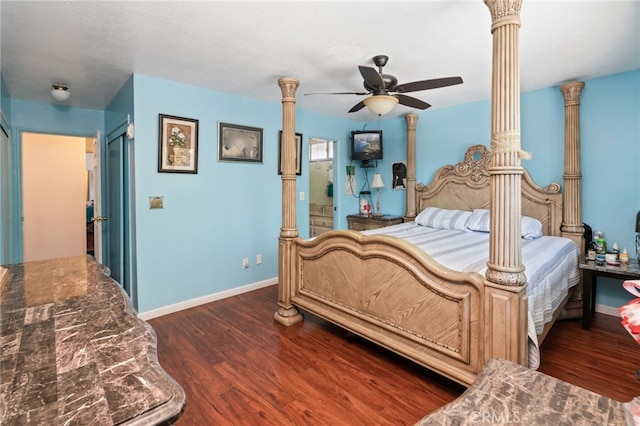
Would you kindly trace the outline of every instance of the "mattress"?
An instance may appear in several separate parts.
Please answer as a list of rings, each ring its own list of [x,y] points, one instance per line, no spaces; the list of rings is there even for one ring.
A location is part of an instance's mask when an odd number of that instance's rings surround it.
[[[521,239],[522,261],[527,279],[528,310],[529,366],[536,369],[539,364],[539,352],[537,335],[541,333],[548,322],[552,320],[553,314],[568,293],[570,288],[578,283],[580,278],[578,263],[580,250],[572,240],[562,237],[545,236],[535,239]],[[389,235],[403,239],[421,248],[439,263],[453,270],[464,272],[477,272],[484,275],[487,268],[489,249],[489,234],[485,232],[439,229],[432,228],[411,222],[362,232],[368,235]]]

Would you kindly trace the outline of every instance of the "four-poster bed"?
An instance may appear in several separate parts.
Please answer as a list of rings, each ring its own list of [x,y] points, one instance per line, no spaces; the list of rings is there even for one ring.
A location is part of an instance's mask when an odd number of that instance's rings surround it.
[[[558,184],[541,187],[535,184],[519,163],[524,154],[520,149],[519,130],[519,95],[517,49],[519,2],[486,0],[493,17],[494,48],[491,153],[480,145],[469,148],[464,162],[441,168],[430,185],[415,185],[415,127],[417,115],[407,114],[407,202],[405,220],[412,221],[426,206],[460,210],[489,209],[491,213],[487,267],[484,276],[476,272],[457,272],[439,263],[416,246],[400,239],[381,235],[366,235],[353,231],[332,231],[309,241],[299,238],[295,221],[295,186],[294,103],[298,80],[283,77],[279,82],[283,95],[283,148],[282,203],[283,219],[279,242],[279,309],[274,315],[275,321],[290,326],[302,320],[298,307],[319,316],[467,386],[473,381],[487,360],[497,357],[528,365],[527,280],[521,258],[521,214],[540,220],[545,235],[571,237],[581,248],[582,226],[580,217],[578,119],[575,109],[565,115],[566,126],[572,130],[565,133],[565,204]],[[580,82],[562,88],[566,111],[579,105]],[[538,337],[542,339],[566,302],[566,298],[556,306],[552,319]]]

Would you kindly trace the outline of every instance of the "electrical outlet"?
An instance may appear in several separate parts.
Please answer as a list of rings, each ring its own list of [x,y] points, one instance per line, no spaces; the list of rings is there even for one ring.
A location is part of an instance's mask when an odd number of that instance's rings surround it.
[[[300,201],[304,201],[305,199],[305,194],[304,192],[300,192],[299,195],[299,199]]]
[[[257,254],[256,257],[256,264],[258,265],[262,264],[262,258],[261,254]]]
[[[249,260],[245,258],[245,259],[242,260],[242,265],[243,269],[248,269],[249,267]]]

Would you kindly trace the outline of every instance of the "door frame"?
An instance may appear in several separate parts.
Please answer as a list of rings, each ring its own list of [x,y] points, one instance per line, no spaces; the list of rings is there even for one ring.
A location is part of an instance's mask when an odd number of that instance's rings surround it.
[[[331,161],[333,170],[332,169],[333,197],[333,229],[340,229],[339,218],[340,204],[339,189],[339,185],[335,185],[338,179],[337,172],[339,166],[340,168],[339,155],[336,154],[339,140],[335,139],[331,139],[316,137],[309,137],[306,146],[307,151],[306,162],[306,167],[310,168],[312,163],[310,159],[311,139],[328,141],[332,145],[333,157],[323,161]],[[308,212],[305,222],[307,226],[309,237],[311,233],[310,219],[309,221],[311,194],[311,173],[309,169],[307,180],[307,192],[308,194],[306,203]]]
[[[10,221],[9,232],[11,237],[10,242],[10,256],[9,263],[21,263],[24,261],[23,254],[24,250],[23,229],[23,203],[22,160],[22,142],[24,133],[29,133],[86,138],[93,138],[95,134],[89,135],[82,133],[48,131],[48,130],[25,128],[14,128],[10,134],[9,161],[11,170],[9,180],[9,186],[10,204],[14,204],[9,209]],[[15,137],[11,143],[12,136]]]
[[[24,261],[44,260],[60,257],[87,255],[87,237],[86,208],[88,200],[88,180],[86,147],[88,142],[86,137],[54,134],[45,132],[23,132],[20,141],[22,157],[21,166],[22,217],[21,235],[23,246],[22,257]],[[50,173],[51,179],[46,178]]]

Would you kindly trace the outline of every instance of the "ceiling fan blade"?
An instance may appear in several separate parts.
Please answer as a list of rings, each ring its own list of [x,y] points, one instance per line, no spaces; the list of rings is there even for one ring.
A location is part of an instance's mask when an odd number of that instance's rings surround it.
[[[360,101],[362,102],[360,102],[351,108],[348,112],[349,113],[356,112],[364,108],[365,106],[364,102]]]
[[[405,95],[399,94],[392,95],[397,98],[402,106],[403,105],[423,110],[429,108],[431,105],[423,101],[416,98]]]
[[[383,79],[379,73],[374,68],[363,66],[359,66],[360,73],[364,79],[365,83],[368,87],[365,88],[373,88],[377,90],[385,89],[385,84]]]
[[[305,93],[304,96],[309,95],[367,95],[370,93],[366,92],[315,92],[313,93]]]
[[[449,78],[444,78],[425,80],[407,83],[398,85],[393,88],[392,91],[400,93],[404,93],[425,90],[432,89],[454,85],[463,83],[462,77],[447,77]]]

